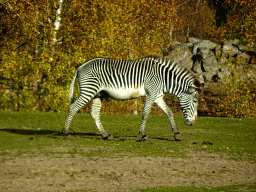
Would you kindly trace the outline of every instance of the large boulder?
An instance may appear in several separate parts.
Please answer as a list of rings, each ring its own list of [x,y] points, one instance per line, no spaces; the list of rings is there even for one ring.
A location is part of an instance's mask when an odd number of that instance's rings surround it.
[[[214,51],[213,50],[219,45],[208,40],[196,40],[196,38],[188,38],[188,42],[193,43],[193,52],[191,53],[196,54],[197,52],[198,47],[200,49],[210,50]]]

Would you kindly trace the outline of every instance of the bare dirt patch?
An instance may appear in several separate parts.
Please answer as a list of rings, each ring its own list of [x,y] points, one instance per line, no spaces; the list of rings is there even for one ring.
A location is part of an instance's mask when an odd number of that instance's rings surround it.
[[[140,188],[144,188],[160,186],[220,186],[237,184],[252,183],[256,182],[256,165],[245,161],[238,161],[227,159],[230,157],[224,154],[202,151],[196,151],[192,150],[188,152],[189,158],[153,157],[131,157],[127,156],[120,158],[84,157],[77,157],[73,158],[67,154],[60,158],[46,156],[24,157],[20,157],[10,160],[3,161],[0,165],[0,191],[58,191],[77,190],[110,191],[131,191]]]

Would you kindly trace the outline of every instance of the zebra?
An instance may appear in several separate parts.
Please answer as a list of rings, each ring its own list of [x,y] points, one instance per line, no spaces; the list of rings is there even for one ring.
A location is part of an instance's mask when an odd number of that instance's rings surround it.
[[[169,119],[175,140],[179,141],[181,140],[181,136],[174,120],[174,115],[163,99],[166,93],[169,93],[177,96],[184,116],[186,125],[191,126],[194,124],[197,118],[197,110],[199,95],[201,89],[201,85],[198,79],[188,70],[182,67],[176,62],[166,58],[149,56],[135,60],[115,60],[103,58],[95,58],[88,61],[81,65],[76,71],[73,79],[70,85],[69,94],[69,100],[70,104],[69,108],[69,112],[63,129],[63,133],[67,134],[73,117],[77,111],[83,107],[87,103],[92,99],[92,106],[90,114],[94,121],[103,139],[108,139],[112,136],[106,132],[103,127],[100,120],[100,112],[103,98],[107,100],[110,98],[118,100],[127,100],[145,96],[145,102],[142,115],[142,119],[139,131],[142,140],[148,141],[148,137],[145,133],[145,125],[150,113],[151,107],[155,103],[165,112]],[[74,103],[74,85],[77,77],[80,90],[80,95]]]

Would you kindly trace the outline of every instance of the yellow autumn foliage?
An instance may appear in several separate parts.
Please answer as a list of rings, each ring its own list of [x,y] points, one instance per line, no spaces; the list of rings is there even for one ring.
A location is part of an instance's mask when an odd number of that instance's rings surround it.
[[[7,0],[0,4],[2,24],[0,30],[0,80],[0,106],[2,110],[33,111],[50,111],[63,112],[68,110],[68,96],[69,84],[78,66],[91,58],[100,57],[131,60],[150,55],[162,56],[162,50],[172,42],[186,37],[186,30],[189,29],[191,34],[201,38],[219,36],[223,38],[241,36],[246,42],[252,42],[255,30],[255,4],[253,0],[244,1],[236,0],[237,4],[243,8],[235,17],[229,15],[227,24],[221,27],[219,31],[214,27],[214,11],[209,5],[207,0],[200,1],[164,0],[126,0],[122,1],[98,0],[64,0],[62,6],[60,22],[60,27],[56,32],[55,23],[57,16],[56,12],[59,8],[58,1]],[[143,99],[128,101],[117,101],[103,102],[102,113],[133,113],[134,109],[141,113],[143,106]],[[167,97],[167,102],[172,105],[173,101],[178,101],[173,97]],[[152,112],[156,114],[160,113],[158,109],[154,107]],[[54,36],[57,32],[57,43],[54,43]],[[170,40],[169,34],[171,29],[173,34]],[[86,106],[85,111],[89,111],[90,106]],[[241,14],[246,10],[250,14]],[[235,11],[238,7],[233,7]],[[226,4],[231,3],[227,0]],[[78,95],[78,89],[75,94]]]

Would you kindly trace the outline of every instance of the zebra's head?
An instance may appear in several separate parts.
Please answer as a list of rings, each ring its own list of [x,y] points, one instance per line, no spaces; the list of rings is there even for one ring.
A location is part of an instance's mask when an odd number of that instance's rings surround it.
[[[197,117],[197,113],[198,101],[199,95],[196,87],[190,86],[187,91],[184,92],[180,94],[179,99],[181,109],[182,109],[185,120],[185,124],[189,126],[192,126],[196,121]]]

